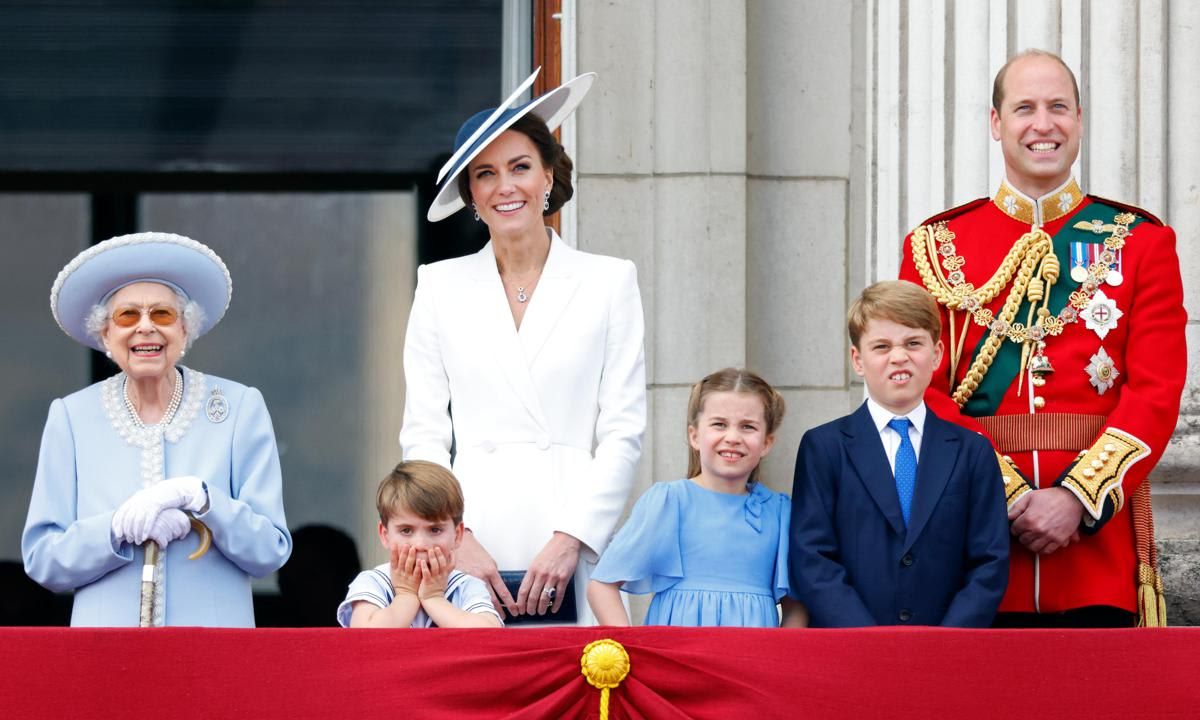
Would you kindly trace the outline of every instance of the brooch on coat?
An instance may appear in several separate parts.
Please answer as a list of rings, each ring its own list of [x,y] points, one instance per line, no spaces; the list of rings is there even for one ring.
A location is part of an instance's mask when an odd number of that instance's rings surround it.
[[[207,402],[205,410],[208,421],[215,423],[220,423],[227,419],[229,412],[229,405],[227,400],[223,395],[219,387],[214,387],[210,397]]]

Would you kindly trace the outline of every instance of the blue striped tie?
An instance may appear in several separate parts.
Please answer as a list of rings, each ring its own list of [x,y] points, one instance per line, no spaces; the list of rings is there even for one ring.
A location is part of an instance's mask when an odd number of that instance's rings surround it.
[[[894,418],[887,425],[899,434],[901,442],[896,452],[894,475],[903,518],[906,526],[908,525],[917,472],[917,461],[915,451],[910,438],[908,430],[911,423],[907,418]]]

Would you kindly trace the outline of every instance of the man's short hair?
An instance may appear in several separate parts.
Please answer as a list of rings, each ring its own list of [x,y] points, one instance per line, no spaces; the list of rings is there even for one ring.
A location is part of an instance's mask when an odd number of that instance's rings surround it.
[[[1001,68],[995,77],[992,96],[992,107],[999,114],[1004,97],[1004,80],[1009,69],[1016,61],[1031,57],[1044,57],[1052,59],[1065,69],[1071,81],[1077,109],[1080,105],[1080,94],[1078,82],[1074,73],[1061,57],[1054,53],[1036,48],[1030,48],[1022,51],[1011,57]]]
[[[940,339],[941,321],[937,303],[925,289],[908,281],[890,280],[877,282],[866,288],[852,304],[847,315],[847,329],[852,344],[857,347],[867,324],[872,320],[888,320],[910,328],[927,330],[935,343]]]
[[[431,522],[451,518],[456,525],[463,521],[464,501],[460,483],[449,470],[435,463],[418,460],[400,462],[381,482],[377,491],[376,503],[381,522],[386,525],[393,514],[401,508]]]

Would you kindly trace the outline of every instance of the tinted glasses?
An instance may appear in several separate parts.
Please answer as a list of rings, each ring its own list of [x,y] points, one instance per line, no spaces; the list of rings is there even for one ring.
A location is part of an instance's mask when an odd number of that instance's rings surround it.
[[[139,323],[144,312],[150,319],[153,324],[160,326],[171,326],[178,320],[179,312],[172,306],[155,306],[143,309],[132,305],[116,308],[111,317],[115,325],[126,328],[135,326]]]

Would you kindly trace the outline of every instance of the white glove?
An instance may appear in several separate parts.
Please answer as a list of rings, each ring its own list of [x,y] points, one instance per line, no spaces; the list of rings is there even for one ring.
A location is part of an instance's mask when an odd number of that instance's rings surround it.
[[[162,511],[156,518],[153,523],[148,537],[164,549],[171,542],[185,537],[190,532],[190,520],[184,512],[176,508],[169,508]]]
[[[118,540],[140,545],[151,535],[151,530],[155,521],[164,509],[175,508],[197,512],[203,510],[208,504],[208,496],[203,481],[194,476],[181,476],[164,480],[134,494],[123,503],[114,514],[111,525],[112,533]]]

